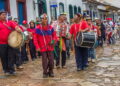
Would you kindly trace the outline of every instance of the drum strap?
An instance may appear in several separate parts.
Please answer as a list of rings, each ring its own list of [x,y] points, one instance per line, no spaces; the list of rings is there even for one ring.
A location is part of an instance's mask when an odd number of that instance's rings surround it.
[[[15,30],[13,29],[6,24],[4,23],[2,24],[5,26],[10,30]]]
[[[78,32],[77,31],[77,27],[75,23],[75,29],[76,35]],[[80,21],[79,30],[80,30],[82,24],[81,23]]]

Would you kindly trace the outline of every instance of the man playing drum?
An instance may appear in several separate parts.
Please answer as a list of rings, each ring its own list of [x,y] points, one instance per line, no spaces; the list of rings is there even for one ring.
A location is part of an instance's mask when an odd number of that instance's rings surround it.
[[[75,55],[77,67],[77,71],[80,71],[85,69],[87,65],[88,51],[88,49],[83,47],[76,46],[76,42],[75,44],[74,42],[75,50]],[[82,15],[80,14],[76,14],[74,17],[74,19],[75,23],[71,26],[70,31],[70,35],[71,33],[70,39],[73,35],[74,39],[74,41],[75,43],[76,37],[78,32],[84,32],[88,30],[88,25],[86,21],[84,20],[82,20]]]
[[[86,20],[88,24],[89,32],[92,32],[96,34],[96,40],[97,38],[97,30],[95,26],[93,25],[92,20],[90,16],[89,15],[86,19]],[[89,56],[88,61],[92,61],[94,64],[96,57],[96,55],[95,46],[93,47],[88,49],[88,58]]]
[[[15,74],[15,68],[14,67],[15,61],[14,56],[15,58],[14,54],[15,55],[14,49],[8,45],[8,37],[10,33],[14,30],[19,31],[17,32],[21,32],[21,29],[17,26],[15,22],[11,21],[7,21],[6,18],[7,14],[6,11],[2,10],[0,12],[0,56],[1,60],[4,73]]]

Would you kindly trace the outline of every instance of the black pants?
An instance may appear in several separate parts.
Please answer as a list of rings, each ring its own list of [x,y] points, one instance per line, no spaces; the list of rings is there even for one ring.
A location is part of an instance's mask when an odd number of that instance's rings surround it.
[[[66,52],[67,58],[70,58],[70,48],[69,47],[65,48],[68,50]]]
[[[10,73],[15,72],[15,65],[18,66],[22,65],[21,64],[21,58],[19,56],[19,52],[20,54],[19,49],[15,49],[9,46],[8,47],[8,65],[9,71]]]
[[[56,66],[60,66],[60,60],[61,60],[61,65],[62,67],[66,65],[66,51],[64,51],[60,52],[59,44],[61,43],[57,42],[55,48],[55,56],[56,62]],[[61,55],[61,59],[60,59],[60,55]]]
[[[0,44],[0,55],[2,66],[4,72],[8,72],[8,56],[7,58],[8,46],[6,45]]]
[[[30,49],[30,53],[33,60],[34,59],[36,58],[36,52],[35,47],[33,43],[33,40],[30,40],[29,45]]]
[[[88,59],[88,49],[87,48],[79,47],[75,45],[75,55],[77,67],[78,70],[78,68],[83,69],[87,67]]]
[[[22,62],[28,61],[28,58],[26,48],[26,44],[22,46],[21,49],[21,56]]]
[[[16,56],[15,61],[16,59],[15,63],[16,61],[16,66],[18,67],[22,65],[22,61],[21,54],[19,49],[16,49],[16,54],[15,58]]]
[[[67,58],[70,58],[70,52],[71,44],[71,40],[68,40],[67,38],[66,43],[66,52]]]
[[[103,40],[102,36],[98,36],[98,45],[102,47],[103,47]]]

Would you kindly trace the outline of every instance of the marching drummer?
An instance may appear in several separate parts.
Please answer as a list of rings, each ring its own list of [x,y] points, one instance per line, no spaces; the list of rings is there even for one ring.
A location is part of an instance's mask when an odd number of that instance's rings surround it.
[[[10,33],[14,30],[19,31],[17,32],[21,32],[21,29],[17,26],[15,22],[11,21],[8,21],[6,20],[7,12],[3,10],[0,10],[0,55],[3,69],[4,73],[11,74],[9,75],[13,74],[11,75],[15,74],[15,70],[14,66],[15,62],[16,50],[15,52],[14,48],[10,47],[8,44],[8,37]]]
[[[33,41],[34,40],[33,37],[35,29],[35,22],[34,21],[30,21],[29,26],[30,27],[26,30],[29,32],[29,45],[30,53],[32,60],[36,59],[37,55],[36,57],[36,52],[35,47]]]
[[[88,49],[86,48],[76,46],[75,40],[76,40],[77,33],[80,32],[84,32],[88,30],[88,25],[86,21],[84,20],[82,20],[82,15],[80,14],[76,14],[74,17],[74,21],[75,23],[71,26],[70,31],[70,35],[71,33],[70,39],[73,35],[74,39],[75,53],[76,63],[77,67],[77,71],[79,71],[84,70],[87,66],[88,51]]]
[[[54,71],[53,73],[54,63],[54,54],[53,56],[54,45],[56,38],[56,34],[53,28],[48,23],[48,19],[47,14],[43,14],[41,17],[41,25],[39,25],[35,31],[34,39],[34,43],[37,51],[40,51],[42,56],[42,60],[43,72],[43,78],[52,77],[54,77]]]
[[[95,47],[92,48],[89,48],[88,51],[88,61],[92,61],[94,64],[96,57]],[[95,26],[93,25],[92,20],[90,16],[89,15],[86,19],[87,23],[88,23],[88,27],[90,32],[95,32],[96,33],[96,37],[97,37],[97,30]],[[96,38],[96,39],[97,39],[98,38]]]
[[[27,49],[27,45],[28,41],[26,38],[25,41],[26,39],[25,43],[21,48],[21,54],[22,62],[25,63],[28,61]],[[20,26],[25,34],[27,38],[28,35],[27,30],[28,28],[28,24],[26,20],[23,20],[22,25],[20,25]]]

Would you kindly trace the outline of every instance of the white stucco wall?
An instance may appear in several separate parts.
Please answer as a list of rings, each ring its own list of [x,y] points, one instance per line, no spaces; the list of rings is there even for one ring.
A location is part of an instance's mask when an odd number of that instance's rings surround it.
[[[39,16],[38,11],[38,7],[37,0],[33,0],[35,1],[35,15],[34,16],[38,17]]]
[[[10,12],[12,17],[14,18],[18,18],[17,5],[16,0],[10,0]]]
[[[83,12],[83,10],[88,9],[89,9],[89,8],[82,4],[82,0],[56,0],[57,2],[58,7],[56,8],[57,10],[57,17],[60,13],[59,12],[59,4],[61,1],[64,5],[64,10],[67,14],[68,19],[69,21],[69,5],[72,5],[74,8],[74,6],[79,7],[81,7],[81,11]],[[38,6],[37,0],[30,0],[26,0],[27,18],[28,22],[31,20],[35,20],[37,16],[38,17],[39,16],[38,13],[38,9],[39,11]],[[13,17],[14,18],[18,18],[17,5],[16,0],[10,0],[10,12]],[[47,13],[49,18],[49,22],[51,20],[51,16],[50,5],[49,1],[50,3],[50,0],[46,0],[47,6]],[[111,2],[108,2],[114,6],[115,5],[118,7],[120,7],[119,2],[120,4],[119,0],[111,0]],[[34,5],[33,1],[35,1],[36,5],[35,3],[35,8],[34,10]],[[98,15],[99,18],[99,13],[97,9]],[[73,12],[74,14],[74,10],[73,8]],[[109,1],[107,0],[106,0],[104,1]],[[117,14],[116,17],[117,19]]]
[[[47,13],[49,21],[50,22],[51,21],[51,17],[50,6],[49,0],[46,0],[47,8]]]
[[[26,0],[26,4],[27,14],[27,21],[30,22],[31,20],[35,20],[36,16],[36,13],[35,12],[33,0]]]
[[[38,13],[38,9],[39,11],[38,6],[37,0],[30,0],[26,0],[27,18],[28,22],[32,20],[33,20],[37,19],[35,18],[39,16]],[[61,1],[64,5],[64,10],[67,14],[68,20],[69,18],[69,5],[72,5],[74,8],[74,6],[79,7],[81,7],[81,11],[82,9],[82,0],[56,0],[57,2],[58,7],[57,8],[57,16],[60,15],[59,10],[59,4]],[[17,6],[16,0],[10,0],[10,9],[11,15],[14,17],[12,18],[17,18],[18,17]],[[51,17],[50,6],[50,0],[46,0],[47,8],[47,12],[49,19],[49,21],[51,21]],[[35,6],[35,10],[34,8],[34,4]],[[35,4],[33,2],[34,1],[35,1]]]
[[[67,14],[68,21],[69,19],[69,5],[72,5],[74,8],[74,6],[79,7],[81,7],[81,12],[82,10],[82,0],[56,0],[57,2],[58,7],[56,8],[57,10],[57,16],[60,15],[59,10],[59,4],[60,2],[64,4],[64,10]],[[51,18],[50,5],[49,1],[50,3],[50,0],[46,0],[47,2],[47,13],[49,17],[50,20]],[[72,10],[74,11],[74,9]],[[74,13],[75,12],[73,12],[73,13]]]

